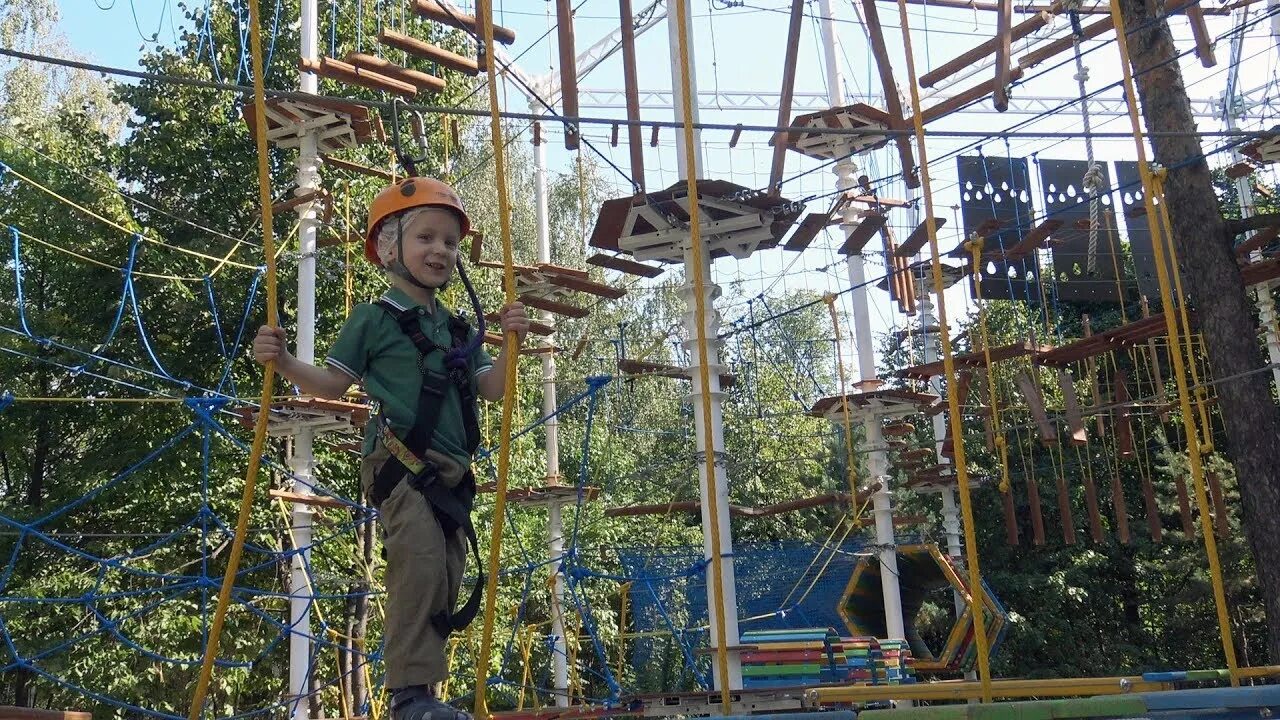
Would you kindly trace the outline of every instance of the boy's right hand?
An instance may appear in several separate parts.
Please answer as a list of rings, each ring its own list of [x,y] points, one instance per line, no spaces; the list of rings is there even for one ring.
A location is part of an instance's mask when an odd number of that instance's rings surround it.
[[[262,325],[253,341],[253,349],[254,359],[259,363],[264,365],[274,360],[278,365],[282,365],[293,358],[287,348],[287,339],[285,331],[282,327],[275,327]]]

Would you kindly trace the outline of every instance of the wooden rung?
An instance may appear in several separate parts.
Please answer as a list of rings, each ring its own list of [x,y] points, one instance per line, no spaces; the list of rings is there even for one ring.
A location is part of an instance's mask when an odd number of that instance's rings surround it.
[[[396,176],[389,172],[336,158],[330,155],[321,155],[321,158],[325,165],[338,169],[344,170],[383,180],[389,183],[395,181]]]
[[[1069,428],[1071,445],[1082,446],[1088,443],[1087,433],[1084,424],[1072,376],[1065,368],[1059,368],[1058,372],[1059,386],[1064,396],[1064,410]]]
[[[330,79],[371,89],[388,92],[412,99],[418,94],[417,88],[412,84],[374,72],[356,67],[344,62],[325,57],[317,61],[304,58],[299,59],[300,69]]]
[[[519,297],[520,301],[527,306],[572,318],[584,318],[590,314],[590,310],[571,305],[550,300],[530,294],[524,294]]]
[[[1228,518],[1228,512],[1221,480],[1216,472],[1207,472],[1206,477],[1210,496],[1213,508],[1213,522],[1216,536],[1221,539],[1226,539],[1230,533],[1230,528]]]
[[[1042,443],[1046,445],[1056,444],[1057,440],[1057,433],[1048,418],[1038,384],[1028,371],[1024,369],[1016,375],[1016,384],[1023,395],[1029,411],[1037,425],[1040,431]]]
[[[617,256],[609,255],[600,253],[592,256],[587,259],[588,264],[611,269],[633,275],[650,278],[656,277],[664,273],[663,269]]]
[[[911,462],[928,459],[934,457],[935,451],[931,448],[914,448],[902,452],[899,456],[900,461]]]
[[[847,191],[844,197],[844,201],[854,203],[852,202],[869,204],[873,207],[888,208],[904,208],[910,206],[910,202],[900,199],[881,197],[876,195],[864,194],[856,194],[858,191]]]
[[[554,328],[544,323],[534,320],[530,321],[529,331],[540,336],[551,336],[554,332]],[[492,312],[485,315],[486,321],[496,328],[500,320],[498,313]]]
[[[333,232],[324,234],[317,238],[317,248],[347,245],[362,245],[364,238],[356,233],[348,232],[343,236],[338,234],[336,230]]]
[[[277,498],[289,503],[297,503],[306,505],[338,509],[346,509],[351,507],[350,503],[343,502],[335,498],[318,495],[300,493],[271,488],[269,492],[270,497]]]
[[[423,72],[402,67],[384,59],[369,54],[352,52],[345,56],[344,61],[360,70],[366,70],[413,85],[420,92],[440,92],[445,88],[446,84],[442,78]]]
[[[1189,493],[1185,480],[1181,475],[1177,475],[1174,479],[1182,527],[1185,536],[1190,537],[1195,536],[1195,525],[1193,517]]]
[[[839,250],[840,253],[846,256],[859,253],[871,238],[875,236],[885,225],[887,221],[887,216],[872,212],[866,216],[849,235]]]
[[[449,9],[434,0],[416,0],[414,10],[418,15],[455,28],[474,33],[477,38],[483,39],[483,31],[476,17],[471,15]],[[495,24],[493,28],[494,40],[506,45],[513,44],[517,38],[514,31]]]
[[[1147,214],[1145,203],[1137,203],[1124,210],[1124,215],[1128,218],[1135,218],[1143,216]]]
[[[830,215],[826,213],[808,213],[798,225],[783,247],[784,250],[799,252],[805,250],[828,223]]]
[[[1008,491],[1001,493],[1002,497],[1005,518],[1006,530],[1006,543],[1012,546],[1018,546],[1020,538],[1015,500],[1013,496],[1012,489]]]
[[[559,352],[560,348],[553,346],[527,346],[522,347],[519,354],[523,356],[549,354]],[[505,341],[504,337],[500,334],[492,332],[486,332],[484,339],[485,343],[491,346],[500,348],[504,346]]]
[[[1122,371],[1117,371],[1114,376],[1113,402],[1118,406],[1115,411],[1116,420],[1114,424],[1115,438],[1118,456],[1125,459],[1133,457],[1134,453],[1130,403],[1131,398],[1127,389],[1127,375]]]
[[[537,268],[545,273],[576,278],[583,280],[589,280],[590,276],[589,272],[585,270],[551,263],[538,263]]]
[[[915,427],[909,423],[902,422],[898,423],[892,423],[884,426],[882,430],[882,434],[887,437],[895,438],[899,438],[910,435],[915,431]]]
[[[615,300],[625,297],[627,293],[625,289],[611,286],[571,276],[557,275],[548,275],[548,281],[555,285],[569,289],[575,290],[597,296]]]
[[[927,220],[921,222],[908,236],[895,252],[898,257],[910,258],[920,251],[928,241]],[[935,229],[939,230],[944,227],[947,221],[945,217],[936,217],[935,222]]]
[[[925,123],[932,122],[961,109],[973,102],[992,94],[997,83],[994,77],[986,81],[967,89],[948,98],[931,107],[923,109],[921,113]],[[1013,83],[1021,79],[1024,71],[1022,67],[1013,67],[1009,73],[1008,82]]]
[[[379,40],[384,44],[399,49],[416,57],[436,63],[443,67],[466,75],[475,76],[479,74],[479,65],[474,59],[457,54],[443,48],[391,30],[383,30],[379,35]]]

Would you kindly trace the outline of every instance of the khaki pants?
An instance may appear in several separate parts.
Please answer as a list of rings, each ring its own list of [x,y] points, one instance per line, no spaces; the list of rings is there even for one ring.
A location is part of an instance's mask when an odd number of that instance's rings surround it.
[[[398,689],[416,685],[432,686],[446,679],[448,673],[444,639],[430,621],[436,614],[456,606],[466,559],[466,538],[461,528],[446,538],[433,510],[421,493],[405,482],[400,482],[379,508],[387,560],[384,642],[387,689]],[[361,465],[361,481],[367,495],[376,474],[391,455],[379,443]]]

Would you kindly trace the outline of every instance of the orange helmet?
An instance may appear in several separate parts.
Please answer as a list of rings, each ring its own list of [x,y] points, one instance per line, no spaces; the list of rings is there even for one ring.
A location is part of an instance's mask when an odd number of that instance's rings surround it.
[[[376,266],[383,266],[377,252],[377,236],[380,224],[389,217],[416,207],[438,207],[452,210],[458,217],[462,236],[470,232],[470,222],[459,196],[451,186],[438,180],[425,177],[407,177],[396,182],[379,193],[370,204],[367,230],[365,238],[365,257]]]

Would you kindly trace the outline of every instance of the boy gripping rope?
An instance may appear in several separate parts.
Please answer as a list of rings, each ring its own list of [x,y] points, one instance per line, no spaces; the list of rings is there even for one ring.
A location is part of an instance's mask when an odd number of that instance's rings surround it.
[[[460,263],[459,247],[471,224],[456,191],[444,182],[424,177],[408,177],[383,190],[371,203],[365,245],[365,258],[386,271],[392,288],[376,303],[355,306],[321,368],[299,361],[288,352],[283,328],[260,327],[253,346],[255,360],[263,364],[275,359],[277,372],[307,395],[337,399],[354,383],[362,383],[379,411],[366,428],[361,469],[361,486],[381,516],[386,560],[385,684],[392,690],[392,720],[466,720],[470,716],[437,698],[435,687],[446,678],[445,641],[450,633],[467,627],[479,609],[484,579],[471,513],[476,485],[469,466],[479,442],[477,396],[492,401],[502,399],[506,364],[517,360],[502,353],[494,360],[483,349],[483,312]],[[456,265],[468,291],[476,314],[477,329],[438,304],[436,294],[450,282]],[[523,343],[530,324],[522,304],[516,302],[500,310],[500,326]],[[480,575],[466,603],[456,608],[469,544]]]

